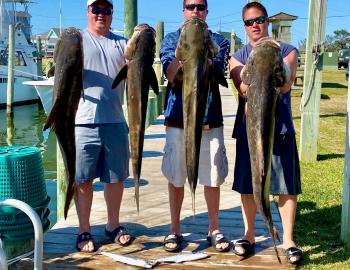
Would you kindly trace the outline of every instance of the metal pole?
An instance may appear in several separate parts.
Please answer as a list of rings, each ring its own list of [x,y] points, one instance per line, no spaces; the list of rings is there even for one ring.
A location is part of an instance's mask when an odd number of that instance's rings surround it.
[[[34,250],[34,270],[42,270],[43,250],[43,231],[42,224],[40,218],[36,212],[26,203],[16,199],[5,199],[7,200],[0,201],[0,207],[3,206],[11,206],[19,209],[29,216],[33,224],[34,230],[35,243]]]

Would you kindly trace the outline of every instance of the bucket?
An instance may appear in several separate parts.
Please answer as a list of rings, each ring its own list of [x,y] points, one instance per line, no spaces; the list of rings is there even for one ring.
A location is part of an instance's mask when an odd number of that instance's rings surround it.
[[[0,200],[11,198],[20,200],[30,205],[37,213],[41,219],[44,231],[49,228],[49,224],[48,215],[49,211],[48,206],[50,199],[47,194],[42,161],[40,150],[36,147],[16,146],[10,146],[6,147],[0,147]],[[33,237],[34,231],[30,218],[21,211],[15,208],[7,206],[0,208],[0,237],[10,239],[25,239]]]

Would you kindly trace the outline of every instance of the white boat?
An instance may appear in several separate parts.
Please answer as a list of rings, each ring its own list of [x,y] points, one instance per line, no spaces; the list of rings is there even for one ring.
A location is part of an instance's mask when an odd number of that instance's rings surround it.
[[[6,104],[8,73],[8,58],[9,24],[15,25],[15,52],[14,83],[14,105],[38,102],[38,96],[33,86],[21,84],[25,81],[41,79],[38,75],[38,66],[35,60],[37,53],[37,49],[30,41],[30,16],[28,12],[28,5],[29,1],[23,0],[0,0],[0,81],[0,107],[4,107]],[[23,11],[19,11],[13,7],[18,3],[25,7]]]
[[[40,99],[44,109],[44,110],[47,116],[51,110],[52,106],[53,99],[53,95],[54,77],[48,78],[50,79],[39,81],[24,81],[23,84],[26,85],[34,87]]]

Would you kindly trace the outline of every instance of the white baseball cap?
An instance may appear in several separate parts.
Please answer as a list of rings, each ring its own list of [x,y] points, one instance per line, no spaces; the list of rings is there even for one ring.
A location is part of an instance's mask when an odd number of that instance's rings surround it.
[[[87,6],[94,4],[92,3],[99,1],[97,0],[87,0]],[[109,3],[113,6],[113,0],[103,0]]]

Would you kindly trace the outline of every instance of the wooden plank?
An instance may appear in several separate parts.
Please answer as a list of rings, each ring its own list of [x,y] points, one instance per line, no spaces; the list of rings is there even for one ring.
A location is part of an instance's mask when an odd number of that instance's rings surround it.
[[[143,161],[140,203],[140,214],[137,215],[134,199],[133,180],[127,180],[121,210],[121,221],[136,238],[130,246],[124,247],[111,243],[104,233],[107,216],[103,193],[103,184],[94,183],[94,198],[91,217],[92,231],[97,247],[104,251],[120,254],[125,254],[148,260],[174,255],[163,250],[162,245],[164,237],[169,231],[170,220],[168,199],[167,182],[160,171],[165,138],[164,129],[161,116],[146,132],[144,151],[149,151]],[[256,219],[256,254],[244,260],[230,252],[221,254],[208,245],[206,238],[208,227],[208,215],[202,187],[198,187],[196,193],[196,216],[192,217],[191,198],[187,185],[181,215],[181,226],[184,237],[183,252],[205,252],[211,256],[207,259],[179,264],[162,264],[156,267],[162,269],[216,269],[224,267],[228,269],[295,269],[295,267],[286,264],[286,259],[280,246],[279,248],[282,264],[278,262],[264,223],[259,215]],[[75,251],[75,241],[78,230],[78,221],[74,207],[69,211],[67,220],[60,219],[56,225],[45,235],[44,244],[44,269],[140,269],[138,268],[121,264],[105,256],[97,254],[83,254]],[[223,98],[222,100],[225,123],[224,135],[230,169],[226,182],[222,185],[219,218],[221,230],[232,243],[244,234],[244,229],[240,204],[240,195],[232,191],[233,167],[235,156],[235,141],[231,137],[235,117],[234,113],[236,104],[232,90],[221,89]],[[272,216],[281,237],[281,223],[276,205],[272,202]],[[22,260],[15,269],[30,269],[31,260]]]

